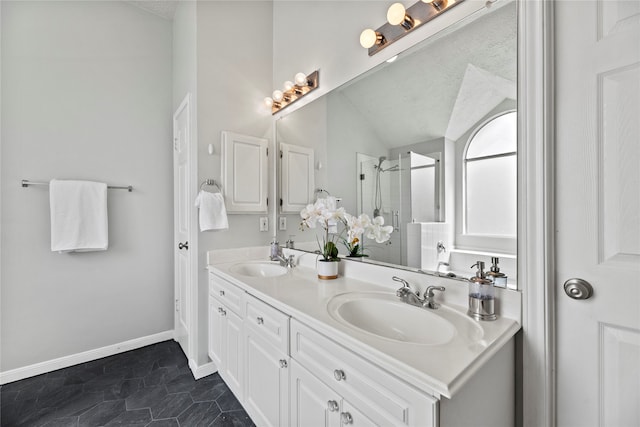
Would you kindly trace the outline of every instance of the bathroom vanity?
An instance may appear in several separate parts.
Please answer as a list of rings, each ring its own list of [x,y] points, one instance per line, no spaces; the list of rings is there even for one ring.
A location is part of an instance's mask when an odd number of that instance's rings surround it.
[[[514,348],[513,337],[519,329],[520,293],[506,290],[498,296],[500,304],[498,321],[480,322],[466,316],[466,285],[462,282],[432,277],[386,267],[343,262],[341,276],[335,280],[319,280],[315,272],[315,255],[292,250],[298,261],[292,270],[267,260],[268,248],[239,249],[209,252],[209,355],[222,377],[257,425],[272,426],[377,426],[513,426],[515,421]],[[394,275],[403,277],[419,289],[434,284],[446,286],[438,310],[415,307],[400,301],[394,294],[399,285],[391,279]]]

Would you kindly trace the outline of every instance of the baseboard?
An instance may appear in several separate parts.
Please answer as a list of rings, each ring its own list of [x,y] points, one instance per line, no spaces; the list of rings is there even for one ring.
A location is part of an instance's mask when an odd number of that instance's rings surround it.
[[[192,372],[195,379],[197,380],[204,377],[208,376],[218,371],[216,364],[212,362],[207,363],[203,365],[198,366],[195,361],[189,358],[189,366]]]
[[[67,356],[19,368],[4,372],[0,372],[0,384],[5,384],[27,378],[75,365],[83,363],[135,349],[160,342],[174,339],[174,331],[170,330],[152,335],[138,338],[112,345]]]

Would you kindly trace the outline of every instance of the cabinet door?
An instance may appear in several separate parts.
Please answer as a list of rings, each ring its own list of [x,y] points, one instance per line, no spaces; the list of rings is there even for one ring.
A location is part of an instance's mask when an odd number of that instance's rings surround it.
[[[288,425],[289,371],[289,358],[257,333],[249,328],[245,328],[244,348],[245,352],[245,369],[244,406],[255,424],[261,426],[283,427]]]
[[[304,207],[313,202],[314,190],[314,151],[310,148],[280,143],[281,159],[281,212],[285,213],[290,212],[298,213]]]
[[[242,401],[243,393],[242,387],[243,383],[243,333],[242,319],[233,312],[227,309],[224,316],[223,339],[224,346],[223,353],[222,369],[219,373],[238,400]]]
[[[208,333],[208,355],[215,364],[218,370],[222,371],[222,353],[223,333],[224,317],[223,312],[224,308],[220,302],[211,296],[209,296],[208,324],[209,328]]]
[[[226,209],[228,213],[267,213],[268,181],[268,167],[267,154],[268,140],[251,136],[236,134],[232,132],[222,131],[222,162],[223,190],[225,198]]]
[[[290,414],[290,425],[293,427],[335,427],[340,426],[340,412],[341,400],[340,396],[311,374],[294,360],[291,358],[290,367],[290,385],[291,389]]]
[[[341,426],[345,426],[347,425],[355,427],[378,427],[378,425],[372,421],[362,412],[357,409],[348,402],[343,400],[340,416]]]

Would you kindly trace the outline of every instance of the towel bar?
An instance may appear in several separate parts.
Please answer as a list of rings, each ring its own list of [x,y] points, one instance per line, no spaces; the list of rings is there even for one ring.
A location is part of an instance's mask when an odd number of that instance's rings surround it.
[[[28,187],[31,185],[43,185],[47,186],[50,184],[47,182],[41,182],[25,180],[21,180],[21,186],[24,187]],[[108,185],[107,188],[110,189],[123,189],[129,191],[127,192],[132,192],[133,188],[131,185],[127,186],[116,186]]]

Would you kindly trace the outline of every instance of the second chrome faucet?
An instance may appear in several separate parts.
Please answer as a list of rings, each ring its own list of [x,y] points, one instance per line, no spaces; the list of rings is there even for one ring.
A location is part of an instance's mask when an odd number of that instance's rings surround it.
[[[434,291],[445,291],[445,287],[441,286],[428,286],[424,294],[424,298],[420,298],[419,291],[414,291],[406,280],[393,275],[392,279],[403,284],[403,286],[396,291],[396,295],[403,301],[411,305],[432,309],[436,309],[440,307],[440,304],[436,302],[434,298],[435,296]]]

